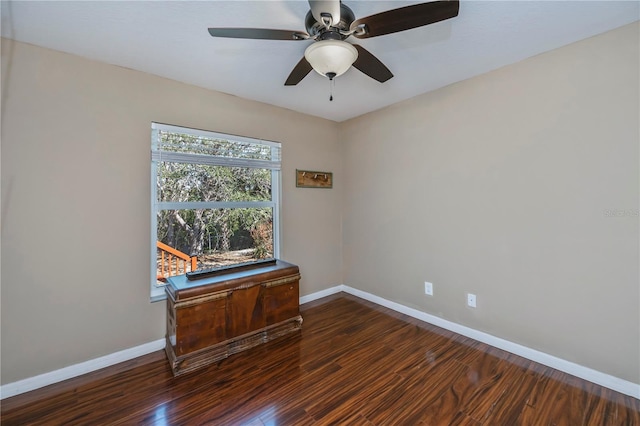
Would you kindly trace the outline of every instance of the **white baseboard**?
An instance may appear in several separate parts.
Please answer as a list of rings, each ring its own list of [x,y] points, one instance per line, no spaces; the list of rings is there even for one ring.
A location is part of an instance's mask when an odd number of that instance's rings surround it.
[[[330,295],[344,291],[344,285],[339,285],[304,296],[300,297],[300,304],[302,304],[310,302]]]
[[[301,305],[342,291],[442,328],[490,345],[495,347],[597,384],[629,396],[640,399],[640,385],[571,362],[488,334],[397,303],[345,285],[339,285],[314,293],[299,298]],[[0,399],[6,398],[43,387],[122,362],[163,349],[165,345],[164,338],[151,342],[57,370],[15,382],[0,386]]]
[[[441,318],[400,304],[342,284],[342,291],[420,320],[473,339],[550,367],[635,398],[640,400],[640,384],[633,383],[548,354],[519,344],[508,341],[503,339]]]
[[[154,341],[97,358],[76,364],[60,369],[0,386],[0,399],[4,399],[13,396],[33,390],[56,383],[88,373],[126,361],[163,349],[165,345],[165,338]]]

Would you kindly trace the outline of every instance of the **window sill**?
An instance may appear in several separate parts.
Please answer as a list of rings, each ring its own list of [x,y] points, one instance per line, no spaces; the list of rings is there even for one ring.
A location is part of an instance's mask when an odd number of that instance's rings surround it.
[[[166,294],[164,290],[164,287],[156,287],[158,288],[153,288],[151,291],[150,298],[150,302],[152,303],[166,300]]]

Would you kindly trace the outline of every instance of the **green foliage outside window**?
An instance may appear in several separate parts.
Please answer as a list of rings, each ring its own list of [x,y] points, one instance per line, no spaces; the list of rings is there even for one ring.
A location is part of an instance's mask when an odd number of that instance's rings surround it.
[[[157,173],[157,203],[191,203],[214,202],[228,203],[241,202],[270,202],[272,198],[272,169],[263,168],[216,165],[198,163],[193,154],[220,158],[271,160],[271,147],[267,145],[244,143],[165,131],[159,131],[160,158],[156,163]],[[191,256],[197,256],[202,267],[220,266],[234,261],[203,262],[207,255],[240,253],[238,264],[249,259],[260,259],[273,257],[273,209],[269,207],[249,207],[237,208],[232,206],[217,208],[181,208],[157,210],[157,239],[170,246]],[[166,161],[162,159],[162,152],[191,154],[190,159],[182,161]]]

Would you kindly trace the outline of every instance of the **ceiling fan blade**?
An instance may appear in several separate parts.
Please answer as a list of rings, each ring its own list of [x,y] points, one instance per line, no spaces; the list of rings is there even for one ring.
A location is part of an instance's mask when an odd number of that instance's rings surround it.
[[[311,65],[304,56],[302,58],[294,68],[285,82],[285,86],[289,86],[296,85],[313,69]]]
[[[412,5],[387,11],[356,20],[351,24],[350,29],[355,30],[359,27],[364,28],[364,32],[357,31],[352,35],[358,38],[369,38],[407,30],[449,19],[458,15],[459,9],[459,0],[444,0]]]
[[[353,44],[353,45],[358,51],[358,57],[353,64],[354,67],[370,77],[382,83],[393,77],[391,72],[380,60],[367,50],[361,46]]]
[[[243,28],[209,28],[208,30],[211,36],[216,37],[236,38],[245,39],[256,39],[279,40],[305,40],[310,37],[308,34],[302,31],[297,31],[273,29]]]
[[[315,20],[320,23],[324,23],[323,14],[330,14],[332,19],[330,25],[335,25],[340,22],[341,15],[340,10],[340,0],[309,0],[309,2],[312,14]]]

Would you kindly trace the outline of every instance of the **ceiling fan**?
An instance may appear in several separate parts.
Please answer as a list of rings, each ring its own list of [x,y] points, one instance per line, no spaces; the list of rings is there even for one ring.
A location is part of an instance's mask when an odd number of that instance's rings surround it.
[[[351,9],[339,0],[309,0],[310,9],[305,18],[306,32],[276,29],[242,28],[208,28],[210,35],[214,37],[278,40],[313,40],[314,43],[308,46],[303,57],[294,68],[285,82],[286,86],[296,85],[313,69],[331,80],[347,71],[352,65],[368,76],[382,83],[393,77],[392,73],[378,58],[361,46],[343,41],[351,36],[361,39],[379,36],[412,29],[456,17],[459,10],[459,0],[432,1],[389,10],[363,18],[357,19]]]

